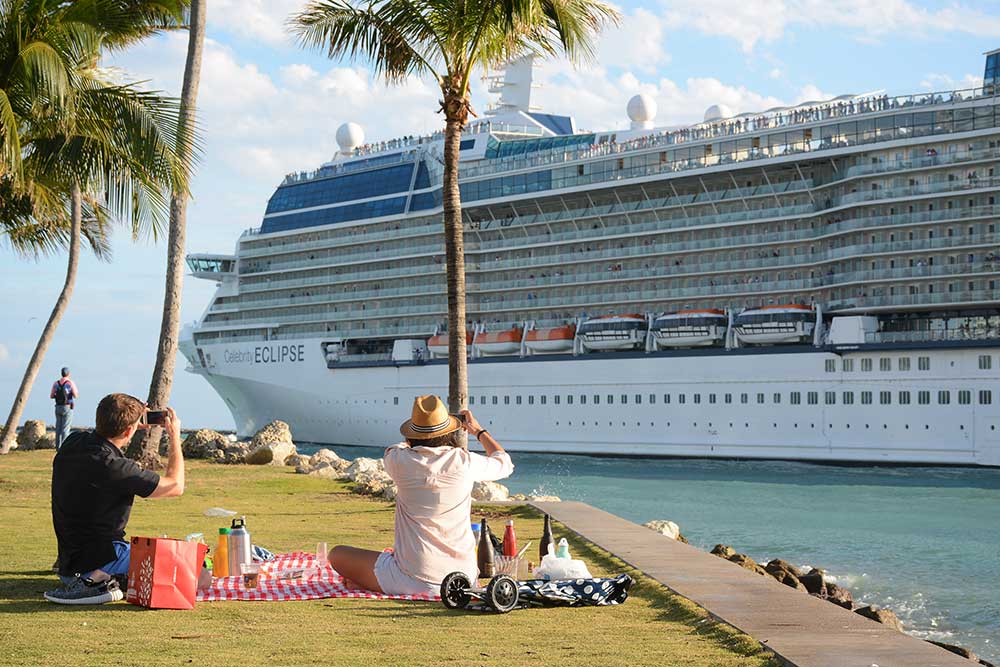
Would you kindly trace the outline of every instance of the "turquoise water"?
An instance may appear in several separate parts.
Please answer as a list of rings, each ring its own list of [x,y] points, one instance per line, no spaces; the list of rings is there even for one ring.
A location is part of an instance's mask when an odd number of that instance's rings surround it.
[[[675,521],[692,544],[707,549],[724,542],[760,561],[779,556],[797,565],[822,567],[839,583],[848,587],[860,602],[887,606],[898,614],[907,630],[921,637],[964,645],[990,661],[1000,661],[1000,470],[945,468],[836,467],[784,462],[631,459],[529,454],[514,454],[515,472],[505,483],[513,493],[551,494],[583,501],[639,523],[661,518]],[[344,456],[381,456],[381,449],[342,447],[337,450]]]

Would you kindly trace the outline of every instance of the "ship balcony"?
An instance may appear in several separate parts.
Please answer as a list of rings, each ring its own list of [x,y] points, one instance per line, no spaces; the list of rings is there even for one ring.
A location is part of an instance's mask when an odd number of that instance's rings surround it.
[[[335,266],[370,261],[391,259],[395,261],[409,257],[417,257],[429,254],[444,254],[444,245],[442,241],[419,245],[407,244],[397,248],[386,248],[384,251],[376,245],[376,249],[365,248],[351,252],[339,252],[333,257],[309,257],[297,260],[263,261],[259,260],[243,261],[241,267],[241,275],[269,273],[300,268],[318,268],[324,266]],[[400,250],[404,251],[402,255],[396,253]]]
[[[228,277],[236,276],[236,258],[231,255],[203,254],[187,254],[186,261],[193,277],[219,282]]]
[[[954,342],[990,340],[1000,339],[1000,326],[994,324],[986,326],[964,327],[946,329],[903,331],[891,331],[865,332],[865,342],[870,344],[885,343]]]
[[[322,285],[347,284],[363,281],[382,281],[388,279],[400,277],[410,277],[434,275],[443,275],[445,269],[444,264],[430,263],[424,266],[402,267],[391,269],[379,269],[363,271],[348,271],[335,274],[310,278],[272,278],[268,276],[264,282],[254,283],[240,282],[240,293],[271,291],[281,289]]]

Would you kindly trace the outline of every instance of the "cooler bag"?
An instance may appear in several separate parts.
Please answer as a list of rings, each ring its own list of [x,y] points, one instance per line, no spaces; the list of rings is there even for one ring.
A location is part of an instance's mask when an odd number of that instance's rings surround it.
[[[174,609],[192,609],[195,603],[198,578],[208,547],[200,543],[163,538],[132,537],[126,600],[130,603],[149,608]]]

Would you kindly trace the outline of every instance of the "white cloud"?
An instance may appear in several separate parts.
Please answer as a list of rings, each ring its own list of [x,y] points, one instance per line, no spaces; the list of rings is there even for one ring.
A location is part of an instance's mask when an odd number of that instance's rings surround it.
[[[262,41],[272,46],[292,46],[293,40],[286,31],[286,21],[292,14],[301,10],[305,3],[301,0],[215,0],[209,4],[207,23],[212,27],[245,38]]]
[[[0,343],[0,363],[4,363],[10,358],[10,354],[8,349],[6,345]]]
[[[776,67],[769,70],[769,77],[772,79],[778,79],[782,78],[783,74],[782,70]]]
[[[956,79],[946,74],[930,73],[920,83],[921,88],[931,91],[944,91],[969,89],[982,87],[983,83],[983,77],[971,74],[967,74],[960,79]]]
[[[670,61],[670,56],[665,47],[666,41],[666,22],[664,17],[643,8],[638,8],[630,13],[622,12],[622,22],[618,27],[605,29],[600,36],[596,58],[597,62],[606,67],[611,66],[626,69],[635,69],[649,73]]]

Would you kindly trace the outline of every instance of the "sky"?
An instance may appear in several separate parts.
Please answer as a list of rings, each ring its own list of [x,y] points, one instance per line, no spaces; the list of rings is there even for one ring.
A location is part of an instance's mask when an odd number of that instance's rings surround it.
[[[899,94],[972,87],[981,83],[985,51],[1000,47],[1000,4],[993,0],[937,2],[906,0],[645,0],[619,3],[623,22],[601,36],[595,61],[576,66],[559,59],[546,62],[535,72],[540,86],[532,100],[546,111],[576,116],[579,128],[593,130],[627,128],[626,102],[634,93],[647,92],[658,104],[657,126],[697,123],[709,105],[723,103],[738,113],[843,94],[878,91]],[[205,149],[194,176],[188,216],[188,252],[232,253],[241,231],[259,225],[267,200],[286,173],[313,169],[334,156],[336,127],[349,120],[361,124],[368,141],[432,132],[442,126],[433,82],[414,79],[390,88],[370,75],[366,62],[330,61],[322,53],[301,50],[283,30],[287,17],[303,7],[306,0],[208,0],[208,26],[198,108]],[[155,357],[163,290],[166,245],[146,236],[134,242],[123,228],[114,235],[114,259],[104,263],[86,254],[81,261],[76,290],[35,383],[24,417],[54,421],[49,389],[63,365],[69,366],[80,391],[75,423],[89,426],[99,398],[116,390],[146,396]],[[63,283],[65,255],[25,259],[0,240],[0,407],[5,418],[41,330]],[[186,32],[155,37],[103,63],[121,80],[142,81],[147,88],[179,95],[187,40]],[[232,428],[232,418],[222,401],[201,377],[184,372],[186,361],[180,356],[171,402],[186,427]],[[215,290],[212,282],[186,277],[182,313],[184,323],[198,320]],[[473,91],[474,108],[483,109],[491,99],[477,79]]]

